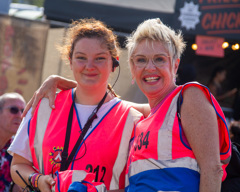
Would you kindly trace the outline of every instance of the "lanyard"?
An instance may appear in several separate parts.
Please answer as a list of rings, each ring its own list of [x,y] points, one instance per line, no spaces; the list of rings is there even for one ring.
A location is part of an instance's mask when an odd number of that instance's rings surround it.
[[[70,137],[71,133],[73,114],[73,110],[75,101],[75,94],[74,92],[74,96],[70,111],[69,113],[67,127],[65,140],[64,147],[62,154],[62,158],[60,170],[61,171],[67,170],[72,161],[75,154],[85,135],[91,126],[93,121],[93,120],[97,118],[97,113],[100,108],[103,104],[107,96],[107,91],[104,96],[100,102],[99,102],[98,106],[94,109],[92,113],[89,117],[86,123],[83,128],[81,133],[74,147],[69,156],[68,157],[68,152]]]

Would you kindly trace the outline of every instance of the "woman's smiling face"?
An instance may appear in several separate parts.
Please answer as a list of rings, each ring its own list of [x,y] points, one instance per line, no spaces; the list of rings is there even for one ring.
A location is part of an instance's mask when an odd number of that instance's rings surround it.
[[[171,61],[174,61],[170,57],[168,52],[164,46],[161,42],[157,41],[142,40],[136,47],[132,55],[131,60],[131,66],[133,78],[135,78],[138,85],[142,92],[146,95],[148,99],[155,98],[160,98],[166,94],[170,90],[176,85],[174,81],[178,66],[179,60],[175,61],[174,65],[172,67]]]
[[[78,40],[74,48],[73,54],[70,65],[74,75],[75,79],[78,83],[79,86],[83,87],[94,88],[107,87],[107,81],[112,69],[112,62],[110,53],[106,46],[99,39],[95,38],[83,38],[79,40]]]

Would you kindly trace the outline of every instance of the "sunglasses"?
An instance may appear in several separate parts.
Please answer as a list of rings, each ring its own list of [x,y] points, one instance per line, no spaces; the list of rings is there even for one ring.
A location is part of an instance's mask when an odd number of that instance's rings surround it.
[[[21,113],[23,113],[24,109],[19,109],[19,108],[15,106],[10,106],[12,107],[7,107],[8,110],[9,108],[10,113],[14,114],[18,114],[20,110]]]

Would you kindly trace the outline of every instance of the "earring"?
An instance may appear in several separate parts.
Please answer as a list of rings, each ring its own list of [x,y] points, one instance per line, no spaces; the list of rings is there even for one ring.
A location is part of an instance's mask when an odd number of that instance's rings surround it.
[[[134,79],[132,79],[131,83],[133,86],[134,82]]]
[[[174,84],[176,84],[176,75],[174,78]]]

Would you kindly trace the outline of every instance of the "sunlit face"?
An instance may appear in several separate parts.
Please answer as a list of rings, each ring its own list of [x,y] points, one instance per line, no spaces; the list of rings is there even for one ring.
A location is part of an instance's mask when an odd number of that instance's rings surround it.
[[[104,90],[107,86],[107,81],[111,72],[112,68],[112,61],[110,53],[106,46],[99,39],[95,38],[83,38],[76,42],[73,52],[73,55],[70,63],[75,79],[77,82],[79,87],[86,89],[91,89],[104,88]]]
[[[25,102],[19,99],[9,99],[7,100],[6,100],[2,109],[0,113],[0,126],[2,130],[0,131],[4,131],[7,134],[12,136],[13,134],[14,136],[21,122],[21,115],[23,110],[25,106]],[[12,113],[11,111],[11,107],[17,108],[20,110],[16,113]]]
[[[174,64],[172,68],[171,63],[171,59],[168,52],[162,44],[161,42],[156,41],[142,40],[137,46],[132,56],[131,61],[133,79],[134,77],[139,87],[142,91],[149,99],[153,98],[160,97],[165,94],[171,89],[175,86],[174,78],[178,68],[179,60],[177,60]]]

